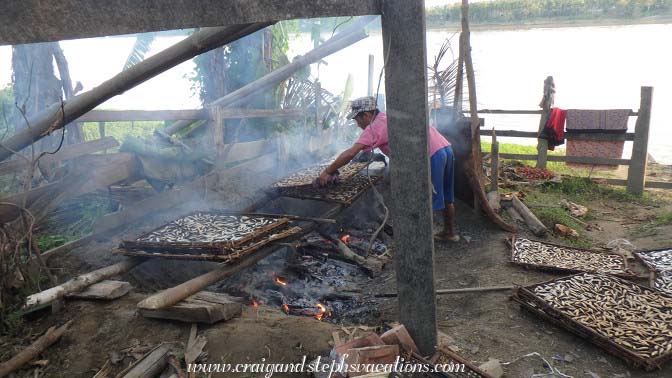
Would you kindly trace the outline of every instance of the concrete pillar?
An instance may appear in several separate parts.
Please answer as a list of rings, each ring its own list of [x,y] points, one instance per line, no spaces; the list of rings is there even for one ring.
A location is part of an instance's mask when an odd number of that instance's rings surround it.
[[[399,305],[400,322],[406,326],[423,355],[432,355],[436,345],[436,301],[434,285],[434,250],[432,230],[431,191],[428,146],[427,61],[425,27],[424,0],[387,0],[382,3],[382,20],[385,63],[385,83],[390,147],[392,154],[390,168],[392,201],[390,207],[394,229],[396,274]]]

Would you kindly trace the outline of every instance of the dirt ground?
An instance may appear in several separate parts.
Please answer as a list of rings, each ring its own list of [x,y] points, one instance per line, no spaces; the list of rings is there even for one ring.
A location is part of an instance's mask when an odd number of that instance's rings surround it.
[[[506,377],[520,378],[539,377],[549,371],[540,357],[519,358],[535,351],[567,376],[601,378],[646,377],[672,377],[672,364],[668,364],[661,370],[648,373],[635,369],[584,340],[527,313],[509,299],[509,292],[438,296],[438,329],[451,336],[460,354],[478,365],[493,357],[503,362],[516,361],[505,367]],[[131,294],[111,302],[68,301],[60,312],[53,314],[40,314],[27,319],[19,336],[0,338],[0,360],[4,360],[23,348],[52,325],[74,320],[72,327],[59,342],[45,351],[39,358],[50,362],[43,368],[30,367],[17,372],[16,377],[92,377],[114,353],[130,346],[170,342],[187,343],[190,324],[142,318],[136,311],[136,304],[153,291],[179,283],[208,270],[210,265],[154,261],[146,262],[123,278],[130,280],[137,287]],[[208,362],[260,362],[262,358],[274,362],[299,362],[303,356],[327,356],[333,344],[332,333],[352,324],[335,324],[306,317],[287,316],[276,308],[246,306],[241,317],[224,323],[198,328],[207,338]],[[463,240],[455,244],[437,243],[435,250],[436,289],[535,283],[562,276],[523,269],[509,264],[509,251],[504,242],[507,234],[492,227],[463,203],[458,203],[458,228]],[[661,213],[672,211],[672,200],[664,191],[653,205],[640,205],[607,200],[587,204],[594,217],[589,223],[600,225],[588,233],[597,246],[614,239],[625,238],[641,249],[672,246],[672,225],[668,224],[649,230],[641,227]],[[75,250],[59,261],[59,266],[67,270],[67,275],[86,271],[115,262],[121,257],[108,253],[119,242],[119,238],[105,243],[95,243]],[[384,273],[362,288],[363,295],[395,292],[394,263],[386,267]],[[393,299],[379,299],[380,319],[366,326],[380,327],[397,321],[397,302]],[[227,377],[260,377],[264,374],[212,375]],[[118,372],[128,363],[127,359],[114,366]]]

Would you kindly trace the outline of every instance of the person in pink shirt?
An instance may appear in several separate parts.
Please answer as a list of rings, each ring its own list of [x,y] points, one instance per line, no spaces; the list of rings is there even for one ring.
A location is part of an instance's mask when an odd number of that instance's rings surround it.
[[[455,230],[454,221],[455,217],[454,200],[454,156],[450,142],[433,127],[429,126],[429,147],[432,189],[432,206],[434,211],[443,211],[444,217],[444,227],[443,231],[435,235],[435,239],[447,241],[459,241],[459,236]],[[362,97],[350,102],[351,110],[347,117],[355,120],[357,124],[363,131],[357,141],[348,149],[342,152],[333,163],[328,166],[319,176],[318,181],[320,185],[326,185],[339,168],[347,164],[362,150],[368,152],[378,147],[387,157],[392,157],[392,152],[389,148],[387,122],[386,113],[378,111],[375,97]]]

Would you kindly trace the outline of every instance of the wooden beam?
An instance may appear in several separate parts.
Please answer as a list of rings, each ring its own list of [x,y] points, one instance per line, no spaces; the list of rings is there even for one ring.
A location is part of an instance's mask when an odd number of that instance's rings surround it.
[[[119,146],[118,142],[112,137],[108,137],[97,140],[64,146],[55,154],[51,155],[46,155],[40,159],[40,164],[49,164],[57,162],[76,158],[85,155],[111,148],[114,148]],[[17,159],[0,163],[0,175],[10,173],[22,169],[27,169],[30,165],[28,161],[21,159]]]
[[[238,316],[242,313],[243,304],[231,297],[225,294],[205,291],[201,291],[168,308],[154,310],[139,308],[140,315],[145,317],[174,320],[184,322],[213,324],[220,321],[225,321]]]
[[[478,110],[478,113],[487,114],[501,114],[534,115],[538,115],[542,114],[543,110],[509,110],[487,109]],[[638,116],[638,112],[630,110],[629,116]],[[468,112],[470,111],[465,111]]]
[[[641,87],[641,96],[639,114],[635,128],[635,139],[633,143],[632,156],[628,171],[627,186],[627,191],[632,194],[639,195],[643,193],[645,186],[648,157],[648,146],[651,110],[652,104],[653,87]]]
[[[428,141],[429,135],[428,124],[426,38],[424,1],[412,0],[387,0],[382,3],[382,28],[385,63],[385,81],[390,148],[394,152],[394,163],[390,167],[392,201],[388,205],[393,218],[396,251],[395,258],[400,323],[404,324],[424,355],[434,354],[437,339],[436,300],[434,289],[434,257]]]
[[[186,109],[182,110],[92,110],[77,119],[76,122],[118,122],[141,121],[194,121],[211,119],[207,110],[201,109]],[[221,116],[224,119],[263,118],[296,119],[303,117],[302,111],[298,109],[258,109],[233,108],[229,109],[222,109]],[[187,126],[192,123],[194,122],[188,122]]]
[[[211,26],[226,26],[250,23],[292,19],[367,15],[380,14],[380,0],[214,0],[163,0],[159,2],[155,0],[111,0],[92,2],[88,0],[3,0],[0,9],[0,45],[8,45],[116,35]]]
[[[633,141],[636,133],[624,133],[620,134],[606,133],[565,133],[565,139],[570,140],[596,140],[619,141]],[[537,132],[532,132],[512,130],[496,130],[498,136],[503,137],[537,138]],[[480,129],[479,132],[481,136],[485,136],[490,135],[491,131],[484,129]]]
[[[184,120],[193,120],[208,119],[207,113],[202,109],[186,109],[182,110],[92,110],[77,119],[76,122],[114,122],[137,121],[161,121]]]

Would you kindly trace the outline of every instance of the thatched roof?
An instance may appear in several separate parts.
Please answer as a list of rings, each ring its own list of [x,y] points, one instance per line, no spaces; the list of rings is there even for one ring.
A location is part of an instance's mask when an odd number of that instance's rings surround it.
[[[379,0],[0,0],[0,45],[30,43],[112,35],[190,28],[201,26],[221,26],[273,20],[375,14],[380,14]]]

